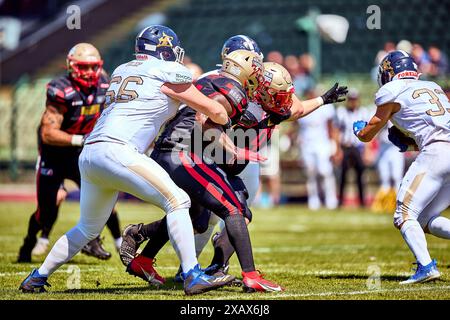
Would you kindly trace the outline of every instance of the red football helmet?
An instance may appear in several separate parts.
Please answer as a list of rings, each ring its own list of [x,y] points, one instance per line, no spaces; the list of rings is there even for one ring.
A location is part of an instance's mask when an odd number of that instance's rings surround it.
[[[83,87],[91,87],[96,86],[100,77],[102,71],[103,61],[97,49],[92,45],[88,43],[79,43],[70,50],[67,56],[67,68],[69,73],[73,80]]]

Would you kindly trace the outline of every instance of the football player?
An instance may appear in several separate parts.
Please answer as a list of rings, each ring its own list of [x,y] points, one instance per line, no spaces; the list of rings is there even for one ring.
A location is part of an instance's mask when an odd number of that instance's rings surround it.
[[[258,122],[263,120],[267,115],[270,115],[270,129],[261,130],[258,141],[261,146],[267,143],[275,126],[285,120],[294,121],[309,114],[324,104],[330,103],[337,100],[342,101],[342,96],[346,95],[346,88],[336,85],[325,93],[323,96],[302,102],[294,95],[287,93],[276,95],[280,89],[289,87],[289,77],[283,74],[283,68],[278,64],[270,64],[276,69],[267,68],[265,78],[265,88],[269,88],[268,84],[272,83],[272,88],[261,97],[264,99],[257,101],[249,101],[248,107],[244,117],[247,116],[252,119],[253,125]],[[260,182],[259,178],[260,166],[259,162],[249,161],[240,166],[240,172],[238,175],[244,183],[247,194],[248,193],[247,203],[249,207],[255,198]],[[246,50],[254,52],[263,58],[265,58],[257,43],[252,39],[245,35],[235,35],[226,40],[222,48],[221,57],[223,59],[230,53],[236,50]],[[220,220],[213,213],[204,233],[199,232],[195,235],[197,255],[200,254],[210,238],[216,225]],[[276,87],[275,82],[270,80],[273,76],[281,81],[280,86]],[[218,70],[214,70],[203,75],[213,74],[217,74]],[[292,103],[292,108],[286,108],[286,102]],[[222,230],[224,226],[222,221],[220,224]],[[277,69],[279,65],[282,69]]]
[[[218,125],[227,125],[230,121],[226,111],[221,104],[203,95],[192,83],[192,74],[182,63],[184,51],[176,34],[170,28],[160,25],[153,25],[144,29],[137,35],[135,49],[136,59],[118,66],[112,75],[109,89],[106,94],[109,107],[104,111],[87,139],[79,160],[81,176],[81,216],[78,224],[58,240],[39,269],[34,269],[19,287],[24,292],[42,291],[47,283],[47,278],[61,266],[68,261],[87,243],[98,235],[104,226],[117,199],[119,191],[127,192],[145,201],[156,205],[166,212],[167,228],[171,241],[183,267],[184,290],[187,295],[200,293],[218,288],[231,282],[235,278],[231,276],[217,278],[203,273],[196,259],[192,224],[189,215],[190,200],[187,194],[174,183],[168,173],[155,161],[144,154],[158,134],[162,125],[175,115],[181,102],[186,103],[207,116]]]
[[[285,120],[296,120],[309,114],[325,103],[326,104],[343,100],[346,93],[346,87],[338,87],[337,84],[321,97],[301,102],[295,95],[291,76],[287,70],[282,66],[276,63],[270,62],[264,62],[264,83],[261,87],[256,97],[258,103],[267,115],[260,120],[255,116],[256,112],[252,113],[249,108],[239,122],[238,127],[244,130],[254,129],[257,137],[249,147],[251,149],[258,150],[269,142],[276,125]],[[223,229],[221,232],[214,235],[212,240],[214,247],[214,256],[211,263],[207,268],[208,273],[220,272],[226,274],[228,267],[228,262],[234,252],[233,248],[230,243]],[[247,164],[242,165],[236,165],[230,168],[228,164],[221,168],[231,176],[234,174],[241,174]],[[245,221],[248,223],[252,220],[248,219]]]
[[[246,203],[236,195],[234,184],[223,171],[219,170],[217,163],[222,163],[223,158],[208,152],[211,144],[207,136],[218,128],[187,105],[169,122],[157,141],[151,157],[160,164],[173,178],[176,184],[188,193],[194,203],[204,207],[219,216],[225,222],[227,237],[236,251],[242,270],[244,289],[248,291],[281,291],[282,287],[263,278],[255,267],[250,239],[245,219],[248,212]],[[262,82],[263,70],[262,59],[258,54],[245,50],[236,50],[226,56],[218,74],[212,73],[198,80],[195,85],[200,91],[223,104],[230,117],[231,125],[236,125],[247,108],[249,99],[253,98],[258,87]],[[121,248],[121,256],[128,272],[145,279],[142,275],[144,264],[151,266],[155,255],[169,237],[163,238],[167,222],[163,218],[158,225],[153,223],[142,228],[142,224],[129,226],[123,233],[128,239],[137,241],[124,241]],[[220,149],[223,147],[233,158],[239,160],[259,160],[257,153],[236,147],[232,141],[226,141],[229,133],[221,131],[220,136],[214,137],[213,144],[219,141]],[[135,256],[142,239],[148,238],[148,231],[153,232],[156,226],[162,232],[157,232],[161,238],[152,237],[141,255]],[[204,211],[191,208],[191,217],[194,221]],[[163,281],[154,269],[147,269],[146,272]],[[151,226],[152,230],[146,229]]]
[[[292,103],[292,81],[288,80],[277,86],[276,82],[281,79],[288,73],[280,66],[284,71],[284,73],[280,70],[272,71],[278,74],[268,82],[273,83],[272,88],[263,93],[261,97],[267,111],[271,112],[271,116],[265,118],[259,124],[257,120],[261,119],[264,112],[258,104],[250,104],[241,117],[241,119],[235,126],[236,129],[256,129],[256,125],[260,124],[262,131],[255,135],[259,144],[263,144],[263,140],[270,138],[271,131],[275,125],[291,116],[289,108]],[[155,245],[155,239],[161,239],[161,234],[164,233],[164,227],[160,228],[161,232],[158,231],[158,222],[144,226],[140,225],[131,225],[124,231],[125,239],[122,248],[129,257],[128,259],[132,258],[136,252],[138,245],[148,238],[152,239],[142,253],[129,263],[129,260],[124,263],[128,265],[127,270],[132,274],[137,275],[146,280],[145,276],[141,270],[145,269],[147,273],[153,276],[152,280],[157,278],[160,283],[164,283],[165,279],[158,275],[152,266],[154,257],[167,239],[159,242]],[[233,166],[223,165],[222,161],[221,169],[227,173],[227,180],[234,189],[236,197],[243,205],[245,218],[247,223],[251,220],[251,213],[248,207],[245,194],[247,195],[246,184],[239,183],[240,179],[236,179],[235,175],[239,173],[248,166],[246,161],[243,165]],[[243,271],[244,281],[244,289],[247,291],[279,291],[283,288],[259,277],[257,273],[251,275],[246,277],[247,272]],[[306,106],[310,109],[304,111],[302,106],[296,105],[294,117],[311,112],[316,106],[316,98],[314,101]],[[205,215],[198,216],[201,209],[197,208],[196,216],[191,214],[194,220],[194,225],[198,232],[195,240],[202,232],[202,227],[198,228],[199,220],[204,220]],[[230,255],[234,252],[235,247],[231,244],[228,231],[223,231],[222,237]],[[212,230],[217,220],[213,214],[207,226],[208,230]],[[212,71],[203,76],[207,78],[211,76],[217,75],[217,71]],[[196,243],[197,254],[201,251],[205,243],[205,241],[199,249],[197,240]],[[189,185],[186,185],[186,192],[192,191]],[[180,137],[182,134],[172,134],[170,136]],[[331,93],[327,93],[327,99],[333,96]],[[176,175],[180,174],[180,170],[176,171],[172,170]],[[210,268],[209,272],[213,273],[220,270],[213,270]],[[337,86],[331,91],[335,94]],[[208,239],[211,233],[207,233],[207,237],[202,237]],[[247,46],[255,48],[253,43]],[[241,43],[234,39],[233,43]],[[224,62],[228,57],[224,55]],[[268,77],[273,76],[271,72]],[[272,67],[271,63],[267,66]],[[202,202],[198,203],[201,207]],[[242,51],[240,48],[236,51]],[[259,57],[263,55],[258,53]],[[185,183],[184,180],[179,183]],[[243,36],[235,36],[234,38]],[[266,139],[262,138],[264,135]],[[210,210],[215,213],[216,211]]]
[[[426,282],[440,277],[436,261],[430,257],[427,247],[425,232],[446,239],[450,239],[450,220],[439,215],[450,205],[450,164],[447,157],[450,152],[450,102],[441,87],[433,82],[420,80],[416,65],[411,56],[405,52],[400,50],[389,53],[380,63],[378,73],[378,81],[380,88],[375,95],[376,113],[368,122],[361,120],[355,122],[353,128],[355,135],[363,142],[371,141],[375,136],[386,124],[390,120],[394,125],[389,131],[389,140],[399,147],[401,152],[409,150],[418,150],[419,154],[404,176],[397,194],[397,204],[394,216],[394,225],[399,229],[402,236],[415,257],[417,264],[417,268],[414,274],[408,279],[399,283],[406,284]]]
[[[57,217],[61,201],[57,201],[57,196],[64,179],[71,179],[80,187],[80,174],[78,166],[78,160],[86,135],[90,133],[104,107],[105,95],[109,85],[109,80],[102,68],[103,62],[98,51],[93,45],[86,43],[79,43],[70,50],[67,56],[67,74],[50,81],[47,86],[47,92],[46,109],[42,116],[38,132],[38,139],[39,155],[36,176],[38,209],[30,216],[27,235],[19,252],[18,262],[31,262],[32,253],[40,255],[45,253],[49,244],[49,235]],[[99,236],[90,242],[83,248],[83,252],[101,259],[109,259],[112,255],[103,249]],[[114,209],[107,223],[115,240],[116,246],[120,246],[121,235],[117,213]],[[40,239],[36,239],[39,230],[41,232]]]

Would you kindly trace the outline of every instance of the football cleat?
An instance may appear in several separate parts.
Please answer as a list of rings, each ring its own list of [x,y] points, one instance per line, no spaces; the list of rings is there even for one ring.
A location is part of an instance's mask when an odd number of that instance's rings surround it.
[[[124,230],[122,236],[122,241],[121,246],[119,252],[122,263],[127,267],[136,256],[138,248],[146,239],[140,232],[144,224],[140,223],[141,224],[132,224],[127,226]]]
[[[191,295],[198,294],[219,288],[220,287],[231,284],[235,277],[231,275],[211,276],[206,275],[198,263],[197,265],[186,273],[181,273],[184,280],[184,290],[186,295]]]
[[[32,255],[42,255],[46,253],[48,249],[49,244],[49,240],[46,238],[44,238],[40,237],[37,241],[37,242],[32,251]]]
[[[399,283],[402,285],[404,285],[417,283],[421,283],[429,281],[434,280],[440,277],[441,275],[437,268],[437,264],[435,259],[433,259],[428,265],[424,266],[417,262],[417,266],[418,266],[414,275],[413,275],[408,279]]]
[[[102,242],[100,238],[101,237],[98,237],[92,240],[82,248],[81,252],[87,255],[95,257],[102,260],[106,260],[110,258],[111,258],[111,253],[107,252],[102,246]]]
[[[51,286],[47,281],[47,277],[43,276],[39,274],[38,269],[34,268],[31,272],[21,284],[18,289],[25,293],[35,293],[46,292],[44,285],[45,286]]]
[[[155,259],[148,258],[139,254],[138,256],[133,259],[127,267],[126,271],[130,274],[141,278],[151,284],[156,286],[160,286],[164,284],[166,280],[161,276],[157,272],[154,268]]]
[[[258,271],[253,271],[249,272],[242,272],[243,279],[242,281],[243,285],[243,289],[246,293],[259,292],[280,292],[285,290],[281,286],[273,282],[267,280],[263,278],[263,274]]]
[[[174,277],[173,281],[176,283],[183,283],[184,281],[182,277],[182,269],[181,264],[175,276]]]

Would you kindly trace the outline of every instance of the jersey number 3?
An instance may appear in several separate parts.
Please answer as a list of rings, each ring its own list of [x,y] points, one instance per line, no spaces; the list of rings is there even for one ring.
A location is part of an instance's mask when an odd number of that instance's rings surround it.
[[[423,94],[427,94],[432,98],[428,101],[432,104],[433,104],[437,105],[438,109],[434,110],[430,109],[426,111],[426,114],[433,117],[436,116],[443,116],[446,110],[450,113],[450,108],[444,108],[437,95],[438,94],[445,94],[443,91],[436,89],[433,91],[429,89],[425,88],[421,89],[418,89],[414,91],[412,96],[415,100],[416,99],[421,95]]]
[[[114,102],[119,103],[129,102],[139,97],[138,93],[134,90],[125,89],[130,82],[136,83],[138,85],[142,85],[144,81],[141,77],[135,76],[130,76],[126,78],[122,81],[122,76],[116,76],[111,79],[110,84],[118,84],[122,82],[117,93],[113,90],[108,90],[106,93],[107,101],[107,105],[108,105]]]

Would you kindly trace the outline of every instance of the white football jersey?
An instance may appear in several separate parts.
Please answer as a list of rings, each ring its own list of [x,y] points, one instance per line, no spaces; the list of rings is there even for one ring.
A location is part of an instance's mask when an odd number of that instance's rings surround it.
[[[111,77],[110,86],[107,92],[106,104],[109,106],[103,111],[92,132],[85,142],[104,141],[121,142],[136,147],[140,153],[144,153],[156,137],[164,124],[175,115],[179,107],[180,102],[169,97],[161,92],[160,88],[165,83],[179,84],[192,82],[192,74],[186,67],[176,62],[160,60],[148,55],[137,55],[136,59],[117,67]]]
[[[425,146],[436,141],[441,141],[450,142],[450,102],[441,87],[434,82],[410,79],[398,79],[390,82],[381,87],[375,95],[375,104],[379,106],[389,102],[400,103],[401,109],[391,117],[391,122],[407,135],[415,140],[420,150]]]

